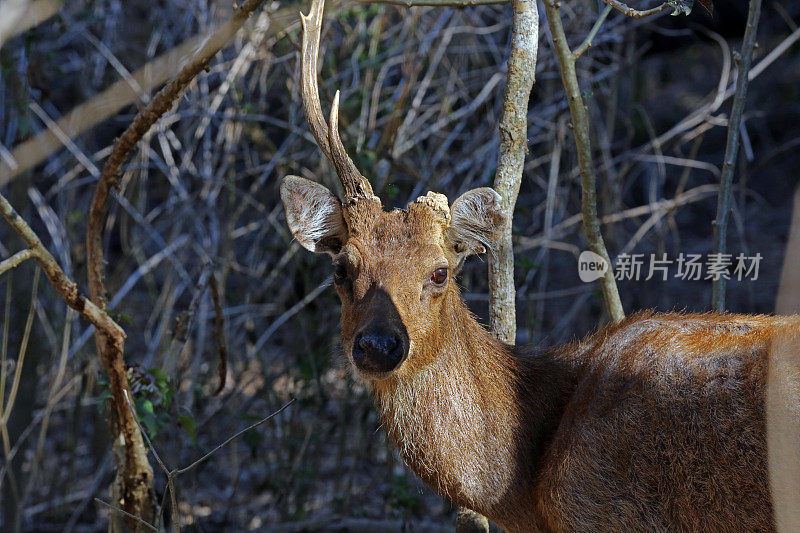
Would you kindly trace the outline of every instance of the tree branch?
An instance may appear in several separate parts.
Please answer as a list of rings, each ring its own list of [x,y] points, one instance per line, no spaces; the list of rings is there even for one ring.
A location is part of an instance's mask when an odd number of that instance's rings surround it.
[[[600,28],[612,9],[612,5],[607,5],[600,15],[585,39],[574,51],[574,55],[576,59],[579,57],[590,47]]]
[[[637,19],[642,18],[663,12],[668,8],[671,7],[669,3],[665,2],[654,8],[646,10],[636,10],[617,0],[603,0],[603,2],[629,17]]]
[[[514,269],[512,234],[512,224],[513,214],[520,186],[527,147],[527,116],[529,97],[534,82],[538,48],[539,15],[537,1],[513,0],[513,13],[512,41],[508,64],[508,72],[502,114],[499,125],[500,143],[494,188],[501,195],[505,224],[501,238],[489,254],[489,304],[490,326],[495,336],[504,342],[511,344],[515,343],[516,327]]]
[[[609,256],[602,235],[597,210],[596,178],[592,157],[589,117],[582,99],[575,66],[577,57],[569,48],[559,12],[560,1],[555,0],[545,0],[544,4],[559,64],[562,80],[567,97],[572,119],[572,128],[577,148],[579,170],[581,179],[583,227],[591,250],[604,259],[609,267],[601,279],[601,283],[606,309],[612,320],[617,322],[623,319],[625,315],[620,299]]]
[[[130,74],[130,78],[120,79],[101,92],[71,109],[56,122],[55,126],[71,138],[75,138],[84,132],[100,124],[134,102],[138,102],[142,95],[133,87],[138,87],[148,94],[170,79],[172,74],[182,66],[185,58],[189,57],[206,42],[216,40],[219,35],[230,35],[231,29],[228,22],[207,32],[192,36],[161,55],[153,59]],[[35,136],[14,146],[12,153],[0,158],[0,188],[27,170],[31,169],[64,145],[52,129],[46,128]],[[299,23],[296,5],[289,5],[270,12],[270,26],[266,29],[265,36],[272,36]]]
[[[106,204],[111,188],[115,186],[120,168],[136,145],[159,118],[172,107],[188,85],[202,70],[207,69],[213,57],[243,25],[264,0],[249,0],[236,9],[233,16],[220,31],[216,32],[207,40],[173,79],[159,91],[148,106],[137,114],[133,121],[116,141],[100,175],[89,212],[86,242],[87,250],[87,268],[91,300],[101,309],[106,305],[106,289],[103,279],[104,263],[102,245],[102,230],[105,222]],[[105,369],[108,373],[113,405],[112,423],[120,437],[114,442],[121,442],[124,449],[117,454],[117,477],[113,485],[114,501],[121,502],[123,509],[133,515],[149,519],[156,506],[152,491],[153,473],[134,417],[126,405],[124,395],[129,389],[126,373],[122,343],[97,330],[95,337],[98,353]],[[132,528],[136,525],[129,521],[128,525]]]
[[[180,469],[174,470],[173,473],[177,475],[189,472],[211,457],[218,451],[245,433],[254,429],[281,413],[295,402],[296,398],[293,398],[276,411],[236,433],[218,445],[213,449],[189,465]]]
[[[8,264],[12,268],[26,259],[31,258],[35,259],[47,277],[51,285],[68,305],[80,313],[83,318],[108,335],[123,342],[126,336],[122,328],[101,309],[87,299],[80,292],[76,284],[66,276],[55,259],[44,246],[40,239],[32,229],[17,213],[4,196],[0,193],[0,214],[23,240],[29,248],[20,252],[0,263],[0,275],[7,269],[3,266]]]
[[[29,249],[25,249],[0,262],[0,275],[14,268],[26,260],[34,257],[33,252]]]
[[[717,210],[717,217],[713,224],[714,254],[726,254],[727,245],[727,232],[728,216],[730,211],[731,187],[734,169],[738,153],[740,128],[746,99],[753,50],[756,44],[757,29],[761,8],[761,0],[750,0],[748,11],[748,19],[743,41],[741,58],[736,58],[740,65],[737,80],[735,96],[729,121],[725,155],[723,164]],[[713,281],[712,294],[712,308],[720,313],[725,310],[725,296],[726,280],[721,276]]]

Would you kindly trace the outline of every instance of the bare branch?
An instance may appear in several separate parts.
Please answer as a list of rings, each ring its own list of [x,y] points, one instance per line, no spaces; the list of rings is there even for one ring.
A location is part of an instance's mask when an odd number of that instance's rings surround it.
[[[219,394],[225,387],[227,375],[227,351],[225,343],[223,310],[220,301],[219,292],[215,276],[211,275],[209,279],[209,284],[215,312],[215,335],[219,354],[218,369],[218,378],[219,382],[214,394]]]
[[[741,58],[736,58],[740,65],[737,80],[735,96],[728,125],[728,132],[719,193],[716,219],[713,223],[714,235],[714,254],[726,254],[728,216],[731,208],[731,186],[734,169],[738,154],[740,129],[746,98],[749,79],[748,75],[752,61],[753,50],[756,45],[757,29],[761,8],[761,0],[750,0],[749,5],[747,23],[742,48]],[[713,281],[712,294],[712,309],[721,312],[725,310],[725,295],[726,279],[721,276]]]
[[[522,172],[527,151],[527,116],[529,96],[535,80],[535,72],[538,50],[539,15],[537,1],[513,0],[513,11],[512,43],[508,63],[508,76],[505,90],[503,110],[499,126],[500,141],[497,171],[493,188],[502,196],[501,204],[505,218],[503,234],[489,258],[490,326],[495,335],[504,342],[511,344],[515,343],[516,327],[514,270],[512,234],[512,219],[522,177]]]
[[[605,9],[603,10],[584,41],[575,49],[574,54],[576,59],[579,57],[590,47],[600,28],[612,9],[612,5],[607,5]]]
[[[33,251],[29,249],[25,249],[0,262],[0,275],[14,268],[26,260],[34,257]]]
[[[172,74],[182,66],[185,58],[189,57],[205,43],[229,38],[238,29],[229,22],[208,32],[190,37],[170,50],[152,60],[132,73],[129,79],[121,79],[87,101],[76,106],[56,122],[57,127],[73,138],[105,121],[133,102],[139,101],[140,93],[133,87],[140,87],[143,91],[148,93],[169,80]],[[0,188],[21,173],[35,166],[64,145],[50,127],[31,138],[15,146],[12,153],[5,153],[0,146]],[[296,22],[296,6],[290,5],[270,13],[270,25],[266,30],[266,35],[273,36],[278,32],[290,29]]]
[[[660,13],[671,7],[669,3],[665,2],[654,8],[646,10],[636,10],[617,0],[603,0],[607,5],[612,7],[618,11],[629,17],[637,19]]]
[[[0,12],[3,12],[3,16],[0,20],[0,48],[9,39],[29,29],[38,25],[55,14],[63,5],[63,0],[1,0],[0,5]]]
[[[76,284],[67,277],[54,258],[46,249],[37,235],[23,219],[16,212],[4,196],[0,195],[0,214],[19,235],[28,246],[28,250],[23,251],[0,263],[0,273],[4,272],[2,265],[10,263],[12,259],[28,252],[35,259],[42,269],[53,287],[69,306],[76,310],[87,320],[100,330],[111,336],[124,340],[125,334],[121,327],[115,322],[101,309],[88,300],[80,293]]]
[[[245,433],[257,427],[281,413],[295,402],[297,400],[293,398],[276,411],[255,423],[240,431],[224,441],[209,452],[201,457],[191,464],[186,467],[173,471],[176,475],[185,473],[194,469],[209,458],[218,451],[226,446],[231,442]]]
[[[211,60],[243,25],[264,0],[247,0],[243,5],[236,9],[233,16],[224,27],[205,42],[175,77],[158,93],[144,110],[140,111],[115,144],[101,172],[89,212],[86,242],[87,250],[87,267],[91,300],[99,307],[104,308],[106,304],[106,290],[103,279],[104,263],[102,245],[102,232],[105,220],[106,202],[111,189],[115,184],[122,164],[136,145],[162,115],[168,111],[193,79],[210,64]],[[154,511],[156,505],[152,498],[152,472],[136,421],[126,403],[124,397],[129,388],[126,372],[121,338],[111,338],[100,330],[94,334],[98,353],[109,378],[113,404],[113,423],[124,447],[124,454],[117,454],[117,478],[113,486],[115,500],[123,502],[123,507],[133,515],[141,515],[147,507]]]
[[[586,108],[583,102],[575,68],[576,56],[569,48],[559,12],[560,1],[554,0],[544,0],[545,8],[552,35],[572,119],[573,132],[578,152],[578,164],[581,180],[583,225],[591,250],[604,259],[609,267],[601,279],[601,284],[606,308],[612,320],[616,322],[625,318],[609,256],[601,232],[597,209],[596,176],[593,164],[589,120]]]

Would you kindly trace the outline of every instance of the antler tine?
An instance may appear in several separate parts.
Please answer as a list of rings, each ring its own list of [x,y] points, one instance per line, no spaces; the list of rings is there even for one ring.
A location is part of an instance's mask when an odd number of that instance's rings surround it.
[[[374,196],[373,191],[369,182],[366,178],[362,176],[346,152],[338,132],[338,121],[339,91],[337,90],[335,94],[330,117],[330,126],[328,134],[329,146],[331,150],[331,160],[336,170],[344,189],[347,198],[364,197],[370,197]]]
[[[303,28],[301,68],[302,103],[308,125],[319,147],[335,168],[345,191],[346,199],[362,196],[373,196],[372,188],[368,181],[358,170],[342,144],[338,131],[338,90],[333,105],[331,117],[331,128],[326,124],[320,102],[317,79],[317,65],[324,0],[313,0],[308,16],[301,13],[301,20]]]

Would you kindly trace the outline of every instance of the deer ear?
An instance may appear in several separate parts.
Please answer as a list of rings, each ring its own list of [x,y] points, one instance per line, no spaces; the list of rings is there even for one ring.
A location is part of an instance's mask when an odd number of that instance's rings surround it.
[[[455,200],[450,209],[451,218],[450,231],[450,237],[458,257],[457,269],[461,268],[465,259],[470,255],[485,252],[487,248],[491,249],[493,245],[498,239],[504,223],[504,219],[500,203],[501,199],[500,195],[491,188],[485,187],[467,191]]]
[[[321,184],[298,176],[289,175],[283,179],[280,189],[281,198],[284,205],[288,225],[293,235],[302,246],[313,252],[326,252],[330,254],[337,254],[346,241],[348,234],[341,203],[337,197]]]

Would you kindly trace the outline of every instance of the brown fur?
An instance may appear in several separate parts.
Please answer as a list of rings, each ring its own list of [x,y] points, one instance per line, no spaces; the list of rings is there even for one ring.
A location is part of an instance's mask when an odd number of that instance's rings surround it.
[[[447,213],[425,200],[388,213],[371,203],[363,208],[348,206],[344,215],[350,233],[344,242],[331,245],[335,261],[347,264],[349,280],[337,287],[342,300],[342,339],[346,354],[352,353],[354,339],[363,325],[381,312],[402,322],[411,344],[406,359],[388,375],[359,374],[371,384],[386,431],[411,468],[427,483],[451,501],[483,513],[509,532],[537,531],[773,531],[775,527],[768,480],[765,428],[765,384],[772,340],[781,332],[800,332],[800,318],[719,314],[639,313],[572,344],[543,349],[515,348],[496,341],[470,314],[452,278],[462,259],[456,250],[468,248],[456,242]],[[452,276],[441,290],[426,284],[432,270],[446,261]],[[375,290],[389,297],[378,301]]]

